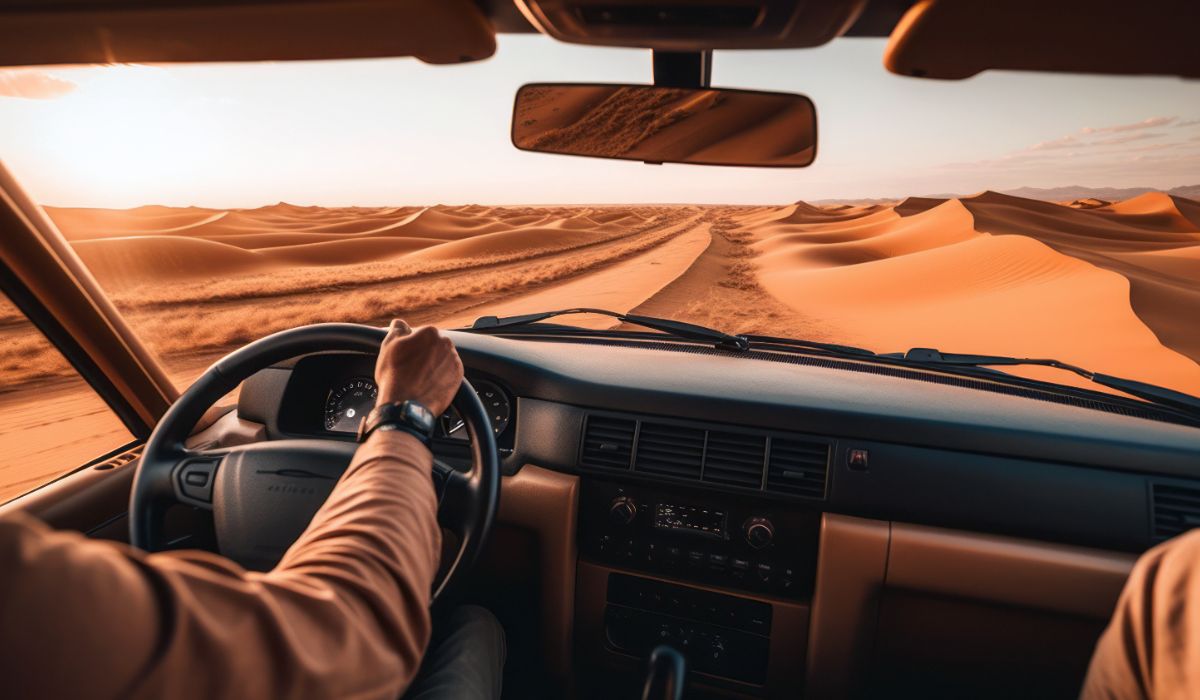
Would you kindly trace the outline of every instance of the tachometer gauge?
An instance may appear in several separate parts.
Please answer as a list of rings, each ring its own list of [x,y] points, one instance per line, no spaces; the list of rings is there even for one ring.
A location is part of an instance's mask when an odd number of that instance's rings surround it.
[[[502,434],[509,424],[511,417],[511,404],[506,394],[495,384],[486,380],[471,380],[471,383],[480,399],[488,416],[494,434],[498,436]],[[463,420],[455,409],[451,406],[441,417],[441,431],[444,437],[463,441],[468,440]]]
[[[325,404],[325,417],[324,421],[326,430],[333,432],[345,432],[352,433],[357,431],[360,423],[375,405],[377,394],[377,385],[369,378],[360,377],[353,379],[330,391]]]

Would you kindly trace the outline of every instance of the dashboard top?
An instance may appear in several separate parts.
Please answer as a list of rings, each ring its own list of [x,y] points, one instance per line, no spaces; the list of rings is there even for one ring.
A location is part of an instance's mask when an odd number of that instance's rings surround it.
[[[1200,503],[1200,429],[1021,395],[976,390],[955,381],[914,380],[862,367],[806,364],[786,355],[772,361],[665,344],[650,347],[508,338],[451,331],[471,381],[493,388],[511,413],[494,415],[505,473],[513,473],[526,464],[624,482],[670,482],[674,487],[757,498],[784,508],[818,510],[1129,551],[1140,551],[1190,526],[1193,503]],[[329,353],[290,361],[260,372],[242,387],[238,417],[265,424],[269,439],[296,436],[352,440],[347,433],[326,428],[346,413],[344,381],[369,376],[374,362],[369,356]],[[702,456],[693,476],[641,464],[640,442],[656,434],[661,448],[664,430],[698,439],[743,440],[758,445],[762,482],[712,483]],[[773,486],[775,444],[782,456],[794,449],[820,450],[819,487],[809,494]],[[623,424],[629,445],[617,462],[584,458],[593,422],[601,432]],[[467,446],[446,433],[434,453],[450,464]],[[869,453],[870,469],[855,469],[851,453]]]
[[[993,454],[1022,456],[1117,469],[1194,476],[1200,463],[1200,429],[1013,395],[981,391],[954,384],[918,381],[872,372],[782,362],[755,360],[733,355],[589,344],[584,352],[573,343],[519,339],[450,332],[468,367],[502,378],[518,396],[609,410],[623,410],[841,437],[858,437]]]

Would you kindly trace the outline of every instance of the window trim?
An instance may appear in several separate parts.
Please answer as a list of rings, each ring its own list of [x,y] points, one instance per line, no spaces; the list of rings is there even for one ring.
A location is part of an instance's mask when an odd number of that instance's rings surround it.
[[[0,289],[29,321],[87,383],[91,388],[111,409],[135,438],[143,441],[148,437],[153,426],[148,424],[93,360],[55,317],[14,274],[7,264],[0,260]]]
[[[0,161],[0,286],[14,303],[109,406],[135,437],[146,438],[157,421],[178,396],[178,392],[157,360],[127,324],[66,239],[41,208],[31,200]]]

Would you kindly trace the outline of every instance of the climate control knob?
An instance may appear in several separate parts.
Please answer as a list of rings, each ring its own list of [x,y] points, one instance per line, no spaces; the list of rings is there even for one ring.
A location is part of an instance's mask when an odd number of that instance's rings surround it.
[[[761,549],[769,545],[773,540],[775,532],[773,525],[770,520],[762,517],[751,517],[746,520],[743,526],[743,530],[746,541],[752,547],[756,549]]]
[[[636,503],[633,499],[626,496],[618,496],[611,502],[609,510],[609,519],[614,525],[621,526],[627,526],[633,523],[636,517],[637,511],[637,507]]]

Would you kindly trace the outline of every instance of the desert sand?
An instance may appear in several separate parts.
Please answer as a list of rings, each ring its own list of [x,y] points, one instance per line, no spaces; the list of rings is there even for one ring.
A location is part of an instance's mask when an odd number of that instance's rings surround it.
[[[986,192],[956,199],[910,198],[897,203],[818,206],[800,202],[783,206],[446,206],[336,209],[279,204],[245,211],[146,206],[131,210],[47,209],[50,215],[140,335],[183,387],[213,359],[268,332],[323,320],[383,323],[393,316],[458,328],[480,315],[506,315],[574,306],[594,306],[688,320],[735,331],[848,343],[888,352],[919,346],[953,351],[1057,358],[1099,371],[1200,393],[1200,203],[1159,192],[1122,201],[1078,200],[1051,203]],[[0,439],[8,458],[0,469],[0,500],[11,497],[122,443],[129,438],[11,305],[0,308]],[[1074,376],[1052,370],[1020,370],[1029,376],[1078,384]],[[609,327],[615,322],[599,316],[562,319],[590,327]],[[52,414],[37,409],[45,400],[61,408]]]

